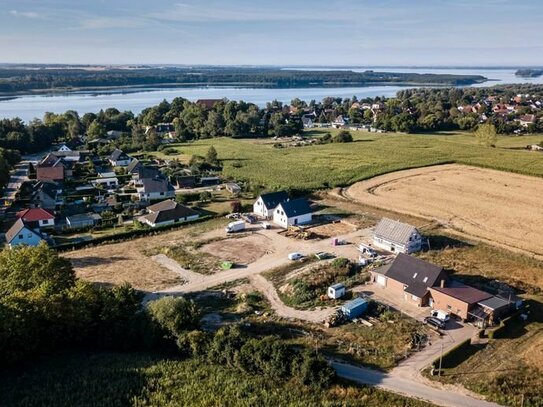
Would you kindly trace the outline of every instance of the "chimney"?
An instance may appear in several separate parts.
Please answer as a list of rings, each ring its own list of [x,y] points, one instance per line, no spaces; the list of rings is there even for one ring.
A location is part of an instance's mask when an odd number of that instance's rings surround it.
[[[446,280],[442,279],[440,281],[440,288],[444,288],[445,286],[445,281]]]

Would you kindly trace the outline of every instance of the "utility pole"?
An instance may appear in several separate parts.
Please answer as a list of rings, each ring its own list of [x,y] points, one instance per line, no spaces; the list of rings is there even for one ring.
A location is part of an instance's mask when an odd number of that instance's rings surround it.
[[[442,362],[443,350],[443,343],[441,343],[440,353],[439,368],[438,372],[438,376],[441,377]]]
[[[521,403],[520,407],[523,407],[524,405],[524,393],[522,393],[521,396]]]

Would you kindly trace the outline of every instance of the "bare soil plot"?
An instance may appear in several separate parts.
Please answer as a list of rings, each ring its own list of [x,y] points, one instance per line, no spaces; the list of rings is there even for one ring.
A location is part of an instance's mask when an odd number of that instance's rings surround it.
[[[254,262],[267,253],[273,252],[273,243],[271,239],[261,234],[256,233],[251,235],[239,238],[231,238],[212,242],[201,247],[199,251],[210,254],[220,259],[234,262],[239,264],[246,265]]]
[[[362,203],[384,208],[394,211],[438,221],[454,231],[505,247],[516,249],[543,257],[543,205],[543,179],[486,169],[452,164],[401,171],[377,177],[355,184],[346,191],[347,196]]]
[[[355,226],[347,221],[339,221],[341,222],[329,223],[309,228],[310,231],[316,234],[327,238],[334,237],[347,234],[357,230]]]

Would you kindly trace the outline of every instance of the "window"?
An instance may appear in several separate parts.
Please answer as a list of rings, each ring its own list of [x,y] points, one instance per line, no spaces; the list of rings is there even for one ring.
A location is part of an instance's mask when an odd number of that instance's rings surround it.
[[[416,271],[413,276],[413,279],[416,278],[416,277],[418,274]]]
[[[163,196],[164,194],[164,192],[160,192],[160,195]]]
[[[18,235],[18,239],[23,239],[23,235],[21,234],[22,235]]]
[[[424,284],[425,283],[428,281],[428,277],[425,277],[423,280]]]

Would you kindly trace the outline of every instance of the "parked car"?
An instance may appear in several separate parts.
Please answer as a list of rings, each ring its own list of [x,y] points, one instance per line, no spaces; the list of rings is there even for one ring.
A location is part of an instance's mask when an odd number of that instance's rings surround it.
[[[319,252],[315,254],[315,256],[318,260],[322,260],[329,259],[333,257],[334,256],[329,253],[325,252]]]
[[[261,225],[262,229],[270,229],[271,227],[270,223],[266,222],[262,222]]]
[[[449,313],[446,312],[441,310],[432,310],[430,314],[431,317],[436,318],[444,322],[446,322],[450,320],[450,316]]]
[[[434,327],[435,328],[440,329],[444,329],[445,327],[445,322],[437,318],[431,317],[425,317],[424,319],[424,323]]]
[[[303,256],[302,254],[297,252],[293,252],[288,255],[288,259],[293,261],[301,259]]]

